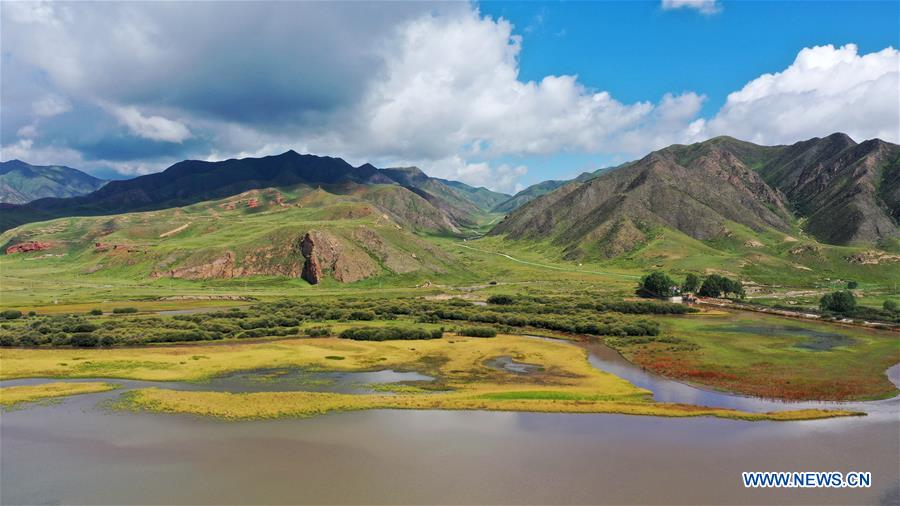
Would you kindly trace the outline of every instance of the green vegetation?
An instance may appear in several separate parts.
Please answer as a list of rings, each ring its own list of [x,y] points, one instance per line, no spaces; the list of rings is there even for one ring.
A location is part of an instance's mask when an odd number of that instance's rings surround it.
[[[486,338],[494,337],[498,334],[495,328],[489,327],[463,327],[457,331],[457,334],[462,336],[477,337],[488,337]]]
[[[668,275],[660,271],[655,271],[642,278],[636,291],[638,295],[646,297],[665,298],[672,296],[675,292],[676,284]]]
[[[843,315],[847,315],[853,312],[856,307],[856,302],[855,297],[851,291],[848,290],[844,291],[838,291],[824,295],[820,300],[820,307],[822,311],[835,313]]]
[[[56,382],[37,385],[28,385],[5,387],[0,387],[0,407],[8,408],[23,403],[80,394],[101,392],[117,389],[116,385],[100,382],[81,382],[77,383]]]
[[[138,309],[134,307],[116,307],[118,308],[113,308],[112,313],[115,314],[130,314],[137,313]]]
[[[698,291],[698,295],[705,297],[726,297],[730,294],[738,298],[745,298],[745,292],[741,282],[727,278],[727,277],[715,274],[711,274],[704,279]]]
[[[461,299],[442,300],[406,299],[348,299],[305,301],[284,300],[254,304],[250,307],[172,316],[155,316],[117,313],[112,317],[77,314],[43,315],[13,320],[0,324],[0,346],[98,347],[251,338],[301,336],[318,337],[336,335],[333,326],[322,323],[398,321],[398,326],[379,332],[363,328],[345,331],[347,339],[414,339],[431,338],[434,328],[422,329],[423,325],[462,321],[524,329],[540,329],[571,333],[619,336],[650,336],[659,334],[659,325],[655,321],[633,315],[682,314],[694,310],[678,304],[640,301],[596,301],[595,297],[532,296],[520,295],[508,304],[480,306]]]
[[[341,338],[362,341],[414,340],[439,339],[443,336],[443,330],[435,330],[429,331],[418,329],[390,327],[377,328],[371,327],[358,327],[344,330],[340,335]]]

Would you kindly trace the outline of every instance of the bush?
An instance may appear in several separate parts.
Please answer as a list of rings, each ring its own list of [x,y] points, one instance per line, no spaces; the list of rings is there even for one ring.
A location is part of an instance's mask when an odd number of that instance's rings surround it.
[[[443,330],[428,331],[420,329],[412,329],[392,327],[360,327],[347,329],[340,333],[340,337],[346,339],[368,341],[407,340],[418,340],[437,339],[441,338],[443,334]]]
[[[850,280],[852,281],[847,281],[847,285],[846,286],[848,290],[852,290],[858,288],[858,282],[856,281],[854,281]]]
[[[824,295],[820,300],[820,307],[822,311],[825,311],[840,314],[848,314],[854,311],[856,307],[856,303],[855,296],[849,291],[837,291]]]
[[[510,305],[515,303],[515,299],[509,295],[505,295],[499,294],[488,297],[487,302],[488,304],[501,305]]]
[[[113,308],[112,313],[115,314],[130,314],[137,313],[139,309],[132,307],[122,307],[118,308]]]
[[[311,337],[323,337],[332,336],[333,332],[331,327],[326,327],[318,326],[304,329],[304,335]]]
[[[70,341],[70,345],[77,347],[97,347],[100,341],[98,337],[90,333],[77,333],[72,335]]]
[[[374,312],[370,311],[353,311],[348,315],[348,319],[350,320],[369,321],[374,320],[376,316]]]
[[[22,317],[22,312],[18,310],[5,310],[0,313],[0,317],[7,320],[18,319]]]
[[[894,312],[898,312],[898,306],[899,308],[897,301],[889,299],[888,299],[883,302],[883,308],[885,311]]]
[[[464,327],[457,332],[458,335],[474,337],[494,337],[497,335],[497,331],[492,327]]]
[[[90,310],[89,314],[91,315],[98,316],[103,315],[103,313],[102,309],[96,308],[91,310]]]

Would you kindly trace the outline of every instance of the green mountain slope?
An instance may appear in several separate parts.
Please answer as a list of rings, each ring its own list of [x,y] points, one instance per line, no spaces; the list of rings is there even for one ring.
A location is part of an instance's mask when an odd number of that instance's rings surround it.
[[[72,197],[90,193],[102,187],[107,182],[75,169],[62,166],[36,166],[17,160],[12,160],[5,162],[0,162],[0,203],[22,204],[43,198],[54,197]]]
[[[354,167],[341,159],[300,154],[289,151],[280,155],[257,158],[234,159],[218,162],[189,160],[177,163],[162,172],[122,181],[113,181],[94,193],[78,197],[41,199],[21,206],[6,206],[0,214],[0,225],[3,231],[25,223],[65,216],[109,215],[129,212],[167,209],[225,197],[255,189],[301,185],[317,186],[325,185],[335,189],[340,185],[395,185],[404,190],[384,197],[388,200],[403,199],[413,201],[423,210],[423,227],[435,231],[456,232],[462,227],[474,226],[484,211],[475,202],[491,202],[507,196],[498,194],[488,198],[489,190],[471,188],[460,183],[452,185],[426,175],[419,170],[392,169],[380,170],[369,164]]]
[[[314,188],[308,185],[250,190],[231,197],[162,210],[94,217],[72,217],[25,225],[0,236],[4,248],[32,244],[38,251],[7,253],[3,259],[5,272],[13,273],[44,263],[60,263],[66,273],[153,280],[169,278],[193,280],[269,276],[303,277],[313,284],[335,281],[350,282],[386,275],[431,275],[446,273],[455,268],[449,255],[416,234],[423,229],[439,230],[445,217],[423,199],[396,184],[343,184]]]

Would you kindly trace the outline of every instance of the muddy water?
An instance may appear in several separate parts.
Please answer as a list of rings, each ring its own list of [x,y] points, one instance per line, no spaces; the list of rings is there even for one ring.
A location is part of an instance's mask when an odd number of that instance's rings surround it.
[[[870,417],[798,422],[746,422],[706,418],[682,419],[612,415],[583,415],[433,411],[371,411],[272,421],[226,422],[202,417],[108,412],[101,401],[117,398],[118,391],[72,397],[55,404],[4,412],[0,418],[0,504],[281,504],[285,503],[604,504],[894,504],[900,501],[900,412],[896,400],[863,404]],[[706,391],[651,376],[597,346],[590,348],[592,363],[654,391],[657,400],[719,405],[731,402],[742,409],[771,409],[759,400]],[[869,489],[744,490],[739,473],[749,470],[804,471],[872,471],[873,487]],[[225,382],[199,385],[120,381],[124,388],[152,385],[173,388],[245,388],[259,379],[236,374]],[[387,381],[424,380],[391,371],[378,378]],[[332,388],[376,382],[358,378],[348,382],[332,381]],[[3,386],[47,380],[19,380]],[[777,403],[782,410],[797,405]]]

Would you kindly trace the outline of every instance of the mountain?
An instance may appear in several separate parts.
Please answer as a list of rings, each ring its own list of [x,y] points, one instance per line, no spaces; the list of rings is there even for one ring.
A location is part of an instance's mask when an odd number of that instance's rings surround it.
[[[492,210],[495,212],[505,213],[509,213],[540,196],[544,195],[568,183],[577,182],[583,182],[598,176],[602,173],[615,168],[602,168],[592,172],[584,172],[575,178],[570,180],[549,180],[534,184],[528,187],[496,205]]]
[[[452,215],[458,222],[474,226],[477,215],[489,211],[497,203],[508,198],[508,195],[494,192],[485,188],[476,188],[459,182],[429,177],[417,167],[380,168],[381,173],[392,180],[417,193],[437,207]]]
[[[11,160],[6,162],[0,162],[0,203],[21,204],[48,197],[71,197],[90,193],[102,187],[107,182],[75,169],[63,166],[36,166],[17,160]]]
[[[835,244],[870,243],[897,236],[897,224],[900,219],[900,146],[875,139],[858,144],[846,135],[837,133],[823,139],[813,139],[795,144],[779,151],[776,156],[760,167],[759,171],[767,183],[783,192],[798,214],[806,219],[805,230],[824,242]]]
[[[539,197],[548,193],[570,182],[567,180],[547,180],[530,186],[512,196],[508,199],[500,203],[493,208],[494,212],[509,213]]]
[[[517,240],[547,240],[561,248],[566,259],[591,257],[610,258],[632,251],[659,235],[660,230],[671,230],[699,241],[712,242],[748,230],[756,234],[776,232],[786,236],[802,233],[797,224],[805,224],[805,230],[821,241],[836,244],[869,243],[898,237],[898,146],[877,140],[857,144],[840,133],[821,139],[813,139],[789,146],[759,146],[724,136],[688,146],[674,145],[583,182],[565,185],[535,199],[512,213],[489,233]]]
[[[121,277],[137,280],[170,279],[222,279],[267,276],[302,278],[312,284],[356,282],[381,276],[406,276],[414,282],[461,271],[454,258],[415,232],[423,228],[431,230],[452,226],[441,213],[417,195],[396,184],[362,184],[348,182],[340,186],[340,193],[304,184],[277,188],[254,189],[226,197],[167,209],[102,216],[73,217],[27,224],[0,234],[5,272],[27,271],[38,266],[55,269],[54,273],[76,279],[89,275]]]
[[[105,215],[172,208],[235,195],[248,190],[270,188],[288,188],[299,185],[324,188],[332,194],[352,193],[363,194],[402,220],[407,219],[424,229],[437,232],[457,232],[458,228],[473,225],[480,209],[466,197],[467,192],[427,176],[417,169],[379,169],[369,164],[356,167],[339,158],[304,155],[289,151],[279,155],[256,158],[233,159],[217,162],[189,160],[177,163],[162,172],[122,181],[113,181],[93,193],[79,197],[42,199],[20,206],[5,206],[0,217],[0,227],[4,230],[26,223],[55,217]],[[480,194],[481,190],[471,188],[471,193]],[[386,184],[393,188],[377,188]]]

